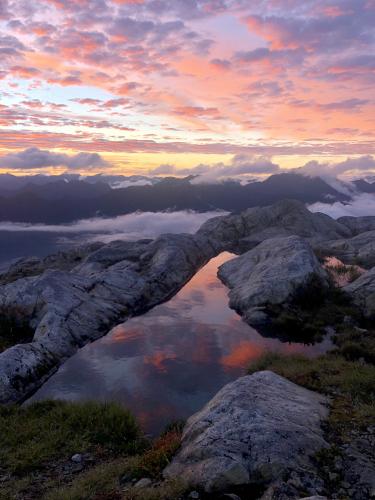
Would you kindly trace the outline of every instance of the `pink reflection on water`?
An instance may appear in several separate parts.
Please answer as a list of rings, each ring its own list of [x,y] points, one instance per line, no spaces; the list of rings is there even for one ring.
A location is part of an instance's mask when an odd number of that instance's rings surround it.
[[[311,345],[283,342],[279,339],[263,336],[244,322],[228,305],[228,291],[217,278],[217,268],[233,256],[226,252],[210,262],[170,301],[113,329],[107,336],[85,347],[65,363],[55,375],[38,391],[33,400],[51,398],[82,400],[93,399],[105,401],[112,400],[121,402],[135,414],[146,431],[156,434],[168,423],[175,419],[186,418],[198,410],[225,384],[244,374],[250,363],[267,351],[302,353],[308,356],[315,356],[323,353],[331,347],[328,338],[319,344]]]

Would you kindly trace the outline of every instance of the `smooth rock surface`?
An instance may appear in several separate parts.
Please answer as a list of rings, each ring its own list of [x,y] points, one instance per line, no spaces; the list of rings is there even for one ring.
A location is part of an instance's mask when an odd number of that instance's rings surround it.
[[[251,324],[258,324],[267,320],[267,310],[270,305],[286,305],[291,303],[300,290],[308,286],[313,278],[319,279],[323,286],[327,286],[327,275],[320,265],[307,241],[297,236],[268,239],[243,255],[224,264],[219,268],[218,275],[222,282],[230,288],[229,298],[231,307],[236,310]]]
[[[223,490],[235,486],[254,483],[268,484],[278,479],[287,471],[311,466],[310,457],[319,450],[327,446],[320,423],[328,416],[328,402],[325,397],[305,389],[269,371],[263,371],[239,379],[223,388],[201,411],[189,418],[183,432],[181,449],[164,472],[164,477],[184,477],[187,482],[194,486],[203,488],[208,492]]]

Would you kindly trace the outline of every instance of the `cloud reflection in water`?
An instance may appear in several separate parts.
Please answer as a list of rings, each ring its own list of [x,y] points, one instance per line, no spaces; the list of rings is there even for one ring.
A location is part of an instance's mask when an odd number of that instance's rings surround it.
[[[155,308],[142,316],[134,318],[115,328],[106,336],[92,344],[86,346],[64,364],[60,369],[34,396],[32,400],[51,398],[78,400],[116,400],[131,409],[147,432],[157,433],[173,420],[187,417],[202,407],[223,385],[244,374],[247,366],[265,351],[300,352],[309,355],[317,355],[328,349],[329,341],[314,346],[292,343],[284,343],[277,339],[263,337],[256,331],[243,322],[239,316],[228,307],[227,290],[216,277],[217,267],[230,258],[231,254],[225,253],[214,259],[208,264],[170,301]]]

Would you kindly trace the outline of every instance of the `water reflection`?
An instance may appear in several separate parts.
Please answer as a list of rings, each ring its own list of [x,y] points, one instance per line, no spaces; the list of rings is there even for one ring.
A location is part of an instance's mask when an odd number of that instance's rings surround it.
[[[230,258],[231,254],[225,253],[214,259],[206,266],[169,302],[159,306],[147,313],[113,329],[107,336],[85,347],[63,365],[60,369],[34,396],[32,400],[51,398],[78,400],[117,400],[132,410],[148,433],[158,433],[172,420],[185,418],[200,408],[225,384],[243,374],[250,361],[260,356],[264,351],[299,352],[313,356],[326,351],[329,346],[328,340],[314,346],[292,343],[284,343],[276,339],[262,337],[259,333],[241,321],[240,317],[228,307],[227,290],[216,277],[217,267]]]

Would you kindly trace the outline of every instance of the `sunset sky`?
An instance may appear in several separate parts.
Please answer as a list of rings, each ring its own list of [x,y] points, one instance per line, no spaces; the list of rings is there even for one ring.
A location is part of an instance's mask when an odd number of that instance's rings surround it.
[[[375,96],[375,0],[33,0],[0,0],[0,171],[16,173],[59,173],[67,171],[137,174],[179,174],[198,166],[224,164],[234,169],[246,163],[253,174],[272,173],[281,168],[299,167],[311,162],[307,168],[318,173],[322,163],[332,162],[340,173],[375,172],[374,152]]]

